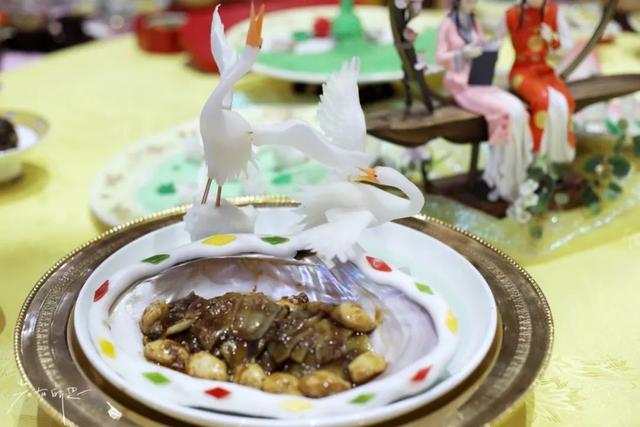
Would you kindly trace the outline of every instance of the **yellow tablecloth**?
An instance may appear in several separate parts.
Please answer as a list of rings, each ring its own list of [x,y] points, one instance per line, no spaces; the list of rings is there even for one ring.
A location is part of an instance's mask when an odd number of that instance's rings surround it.
[[[133,38],[126,37],[71,49],[48,57],[35,65],[2,75],[3,92],[0,98],[0,107],[32,111],[44,115],[52,126],[44,143],[28,156],[25,176],[20,182],[0,187],[0,413],[7,413],[1,425],[48,425],[53,423],[37,409],[34,399],[27,396],[15,368],[12,352],[13,326],[21,304],[33,284],[56,260],[75,247],[98,234],[101,228],[92,218],[88,205],[89,186],[95,174],[108,159],[139,138],[195,117],[216,82],[215,76],[198,73],[186,66],[186,56],[151,56],[138,51]],[[552,361],[546,373],[528,399],[526,407],[505,424],[512,425],[630,426],[640,424],[640,414],[636,405],[640,400],[640,335],[637,330],[640,321],[640,216],[623,221],[626,237],[528,267],[547,295],[555,318],[556,338]],[[625,35],[620,37],[616,45],[601,47],[600,52],[606,72],[639,71],[640,36]],[[268,100],[270,91],[284,90],[286,85],[270,80],[267,89],[264,78],[252,76],[242,83],[244,89]]]

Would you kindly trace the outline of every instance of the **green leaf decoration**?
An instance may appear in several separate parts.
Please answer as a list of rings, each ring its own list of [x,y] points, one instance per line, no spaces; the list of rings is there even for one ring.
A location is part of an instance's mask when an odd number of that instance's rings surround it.
[[[602,209],[600,203],[593,203],[588,206],[588,208],[589,210],[592,215],[598,215],[601,211]]]
[[[529,228],[530,235],[535,239],[540,239],[543,235],[543,229],[541,225],[539,224],[531,224]]]
[[[549,207],[550,194],[549,191],[545,189],[545,190],[541,191],[538,196],[539,196],[538,203],[532,207],[529,208],[529,211],[534,215],[538,215],[543,213],[547,211]]]
[[[608,188],[602,193],[604,199],[608,201],[613,201],[615,200],[619,197],[620,193],[613,191]]]
[[[173,182],[170,183],[161,185],[156,190],[158,194],[175,194],[176,192],[175,186]]]
[[[608,130],[610,134],[616,134],[620,133],[620,129],[617,124],[613,122],[610,118],[607,118],[605,123]]]
[[[563,163],[552,163],[549,167],[549,174],[554,181],[556,181],[564,177],[565,176],[568,169],[567,164]]]
[[[431,288],[427,285],[422,283],[416,282],[415,285],[418,290],[424,293],[428,294],[433,295],[433,292]]]
[[[640,135],[637,135],[632,138],[633,150],[634,156],[639,157],[640,157]]]
[[[371,393],[364,393],[351,400],[350,402],[354,404],[362,404],[366,403],[375,397],[375,394]]]
[[[594,204],[597,204],[600,200],[599,196],[596,193],[591,186],[587,185],[581,194],[581,201],[583,206],[587,206],[588,207]]]
[[[612,201],[618,199],[622,193],[623,191],[622,187],[614,181],[610,181],[608,185],[606,190],[604,191],[603,196],[606,200]]]
[[[558,192],[554,194],[554,202],[559,206],[563,206],[569,203],[570,199],[568,194],[564,192]]]
[[[171,382],[167,377],[158,372],[146,372],[142,374],[145,377],[149,380],[155,384],[162,385],[167,384]]]
[[[624,135],[620,135],[616,140],[613,145],[613,149],[614,153],[619,154],[621,153],[624,147],[625,139],[626,139]]]
[[[170,257],[170,255],[166,254],[159,254],[147,258],[142,260],[141,262],[143,262],[153,264],[158,264],[162,262]]]
[[[612,174],[618,178],[623,178],[627,176],[631,169],[631,165],[629,161],[625,158],[621,156],[616,155],[609,158],[608,161],[612,168]]]
[[[620,185],[613,181],[611,181],[608,186],[608,190],[609,188],[610,190],[618,193],[622,193],[623,189]]]
[[[262,237],[261,240],[272,245],[276,245],[284,243],[289,241],[289,239],[285,237],[277,236],[270,236],[266,237]]]
[[[541,167],[535,166],[531,167],[528,171],[528,178],[537,182],[539,182],[543,179],[545,175],[544,171]]]
[[[627,119],[626,118],[622,118],[618,120],[617,126],[620,130],[620,131],[624,133],[625,132],[628,130],[628,126],[629,124]]]
[[[598,154],[591,157],[585,162],[584,167],[584,171],[590,173],[595,173],[596,169],[597,166],[601,164],[604,159],[604,157],[603,156]]]

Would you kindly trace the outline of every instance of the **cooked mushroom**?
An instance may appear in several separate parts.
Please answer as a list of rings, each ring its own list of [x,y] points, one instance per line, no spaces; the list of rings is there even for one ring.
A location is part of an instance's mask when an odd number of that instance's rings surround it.
[[[299,385],[300,390],[306,397],[324,397],[350,389],[351,385],[346,381],[334,373],[324,370],[319,370],[312,373],[308,374],[301,378]]]
[[[222,381],[227,381],[228,378],[227,369],[225,362],[205,351],[201,351],[191,356],[186,366],[186,373],[192,376],[201,378]]]
[[[381,356],[371,351],[366,352],[361,354],[349,363],[348,370],[352,381],[357,384],[360,384],[368,381],[385,370],[387,365],[385,359]]]
[[[167,367],[183,372],[189,360],[189,353],[186,348],[173,340],[165,339],[160,339],[147,343],[144,347],[144,355],[147,359]]]

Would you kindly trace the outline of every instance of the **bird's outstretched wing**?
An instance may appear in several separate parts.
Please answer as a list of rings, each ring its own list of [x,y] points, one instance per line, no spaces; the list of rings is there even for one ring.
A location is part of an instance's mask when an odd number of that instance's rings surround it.
[[[346,149],[363,151],[366,132],[366,127],[364,115],[360,102],[357,82],[359,73],[360,63],[359,58],[355,57],[343,64],[339,72],[332,74],[324,84],[317,113],[318,120],[321,128],[332,143]]]
[[[224,26],[221,20],[218,10],[220,6],[219,4],[214,10],[212,21],[210,39],[210,45],[212,54],[220,72],[220,76],[224,76],[227,71],[235,64],[238,59],[238,54],[227,42],[224,32]]]
[[[354,255],[354,246],[359,238],[361,233],[375,221],[375,218],[371,212],[367,210],[357,209],[336,209],[327,210],[326,215],[328,222],[324,224],[302,231],[299,235],[301,242],[306,249],[312,250],[322,259],[329,262],[336,258],[341,262],[345,262]]]
[[[310,157],[330,167],[346,171],[351,171],[358,167],[368,167],[373,160],[373,156],[362,151],[349,150],[330,143],[325,136],[308,124],[300,120],[290,120],[275,124],[253,125],[253,144],[257,146],[264,145],[285,145],[300,150]]]

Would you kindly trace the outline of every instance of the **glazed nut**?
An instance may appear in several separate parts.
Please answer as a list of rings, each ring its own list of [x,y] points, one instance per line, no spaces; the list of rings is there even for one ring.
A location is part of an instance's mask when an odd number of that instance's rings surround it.
[[[278,394],[289,394],[300,395],[298,379],[294,376],[286,373],[276,372],[265,378],[264,380],[262,390],[268,392]]]
[[[255,363],[250,363],[237,366],[234,371],[234,382],[243,385],[251,387],[258,389],[262,389],[263,383],[266,377],[265,373],[261,366]]]
[[[361,354],[349,363],[348,368],[351,380],[356,384],[361,384],[368,381],[382,372],[386,369],[387,363],[383,357],[371,351],[366,352]]]
[[[308,397],[324,397],[350,389],[351,385],[346,381],[330,371],[324,370],[319,370],[306,375],[300,379],[299,388],[302,393]]]
[[[146,359],[164,366],[181,371],[183,372],[189,360],[189,353],[186,348],[173,340],[165,339],[160,339],[147,343],[144,347],[144,355]]]
[[[339,305],[332,311],[331,315],[332,319],[346,327],[359,332],[369,332],[376,328],[376,324],[365,310],[357,304],[347,302]]]
[[[169,310],[169,307],[167,303],[163,301],[156,301],[149,305],[144,311],[140,322],[141,330],[144,334],[148,334],[151,332],[152,328],[156,322],[161,320],[165,316],[166,316]]]
[[[205,351],[201,351],[191,356],[186,366],[186,371],[188,375],[200,378],[221,381],[227,381],[228,377],[226,363],[220,359]]]

